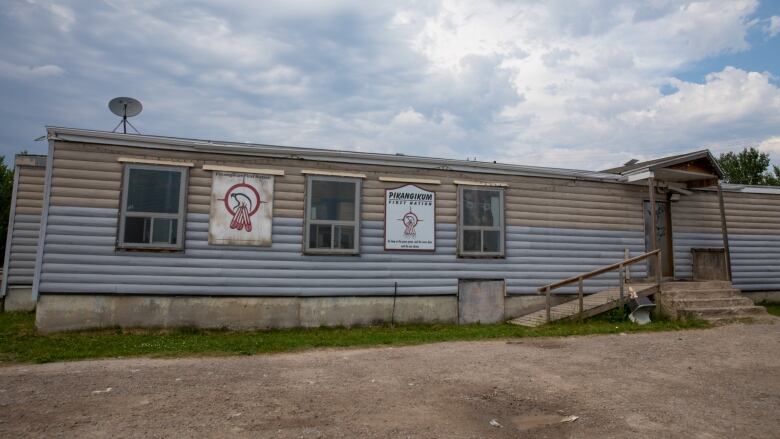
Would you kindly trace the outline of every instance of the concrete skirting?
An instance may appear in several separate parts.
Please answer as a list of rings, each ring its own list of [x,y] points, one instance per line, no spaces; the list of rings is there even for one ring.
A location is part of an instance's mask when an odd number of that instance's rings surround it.
[[[780,303],[780,291],[763,291],[759,292],[743,292],[742,294],[746,297],[750,298],[753,302],[757,304],[766,303]]]
[[[4,297],[4,311],[8,312],[13,311],[33,311],[36,305],[32,298],[32,287],[28,285],[29,286],[9,286]]]
[[[36,316],[36,327],[43,332],[52,332],[93,328],[124,327],[172,328],[176,327],[223,328],[238,330],[303,327],[334,326],[350,326],[389,322],[393,316],[393,297],[280,298],[236,297],[133,296],[91,295],[40,295]],[[394,320],[397,323],[453,323],[457,321],[457,299],[453,296],[427,296],[423,297],[397,297]]]
[[[43,332],[117,327],[130,328],[160,328],[193,327],[208,329],[226,328],[236,330],[331,326],[355,326],[394,322],[399,323],[456,323],[458,319],[458,305],[456,296],[427,296],[397,297],[393,314],[393,297],[332,297],[292,298],[158,296],[96,295],[58,295],[44,294],[39,297],[36,315],[36,327]],[[504,299],[505,319],[512,319],[544,308],[544,296],[509,296]],[[566,300],[553,298],[554,305]]]

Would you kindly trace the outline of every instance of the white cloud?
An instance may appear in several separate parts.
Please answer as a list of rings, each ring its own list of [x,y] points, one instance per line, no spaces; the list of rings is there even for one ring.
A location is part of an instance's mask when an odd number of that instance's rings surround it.
[[[411,126],[420,125],[425,123],[425,117],[421,114],[415,111],[413,108],[409,107],[401,112],[394,116],[393,121],[392,119],[393,124],[396,124],[404,126]]]
[[[780,33],[780,16],[773,16],[769,18],[769,22],[765,28],[765,32],[770,36],[768,37],[773,37]]]
[[[732,67],[726,67],[723,71],[707,74],[705,84],[684,82],[676,79],[670,82],[678,89],[676,93],[659,98],[652,107],[626,116],[633,118],[632,122],[638,125],[643,124],[679,125],[688,123],[706,127],[711,127],[734,122],[759,114],[766,114],[770,120],[780,121],[780,90],[770,82],[770,75],[766,73],[748,72]],[[774,118],[772,113],[778,114]]]
[[[63,32],[69,32],[76,20],[74,12],[69,7],[59,4],[47,4],[47,8],[54,17],[54,25]]]
[[[780,166],[780,136],[774,136],[764,140],[759,143],[758,148],[761,151],[769,154],[774,163]]]
[[[0,60],[0,76],[16,79],[23,79],[34,80],[40,78],[56,76],[62,75],[65,71],[59,66],[50,64],[37,66],[31,66],[17,65]]]

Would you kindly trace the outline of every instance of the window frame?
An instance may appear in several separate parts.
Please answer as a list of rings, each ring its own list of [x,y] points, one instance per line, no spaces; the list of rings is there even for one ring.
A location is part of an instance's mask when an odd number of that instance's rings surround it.
[[[121,202],[120,207],[118,232],[116,243],[117,249],[128,250],[184,250],[185,225],[187,201],[188,167],[127,163],[123,168]],[[130,172],[134,169],[177,172],[180,174],[179,203],[178,213],[136,212],[128,212],[127,207],[127,201],[129,190]],[[127,217],[151,218],[150,233],[153,233],[154,219],[177,219],[177,237],[176,244],[154,243],[131,243],[125,242],[125,227]]]
[[[305,188],[304,213],[304,232],[303,253],[315,255],[360,255],[360,223],[362,202],[361,198],[362,194],[362,179],[360,178],[318,175],[307,175]],[[315,220],[310,218],[312,195],[312,185],[314,181],[326,181],[347,182],[355,184],[355,200],[354,219],[351,221],[329,220]],[[331,225],[331,246],[329,249],[321,248],[310,248],[310,225]],[[354,226],[354,249],[346,249],[334,248],[335,240],[334,226]]]
[[[504,258],[506,254],[505,211],[505,188],[496,186],[486,186],[458,185],[457,236],[457,249],[459,257],[478,258]],[[464,190],[471,190],[499,192],[499,222],[498,226],[465,226],[463,209],[465,208],[464,194]],[[484,248],[484,231],[498,231],[500,235],[499,238],[500,249],[498,252],[468,251],[464,251],[464,230],[476,230],[480,231],[480,249]]]

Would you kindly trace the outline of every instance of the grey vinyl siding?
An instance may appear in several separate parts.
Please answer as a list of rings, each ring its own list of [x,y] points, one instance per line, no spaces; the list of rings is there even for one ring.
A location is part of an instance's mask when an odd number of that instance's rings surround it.
[[[508,294],[533,294],[538,286],[621,259],[625,247],[637,255],[644,246],[641,233],[620,231],[597,231],[511,226],[507,228],[507,258],[502,260],[459,259],[455,253],[455,224],[437,225],[437,250],[433,255],[385,252],[383,246],[383,223],[375,221],[361,222],[361,256],[313,256],[301,254],[302,219],[275,217],[273,227],[273,244],[271,248],[210,246],[208,242],[208,216],[204,214],[188,214],[185,253],[158,254],[139,252],[117,252],[114,247],[117,211],[108,209],[52,206],[49,216],[40,291],[44,293],[93,293],[284,296],[357,296],[392,295],[397,281],[399,295],[456,295],[458,277],[506,278]],[[613,275],[586,283],[589,292],[617,284]],[[643,275],[643,269],[638,265],[635,276]]]
[[[45,172],[45,166],[18,165],[15,170],[19,175],[16,184],[13,189],[15,193],[14,217],[12,222],[11,239],[7,244],[10,248],[9,257],[5,268],[8,272],[7,277],[7,286],[22,285],[32,285],[34,268],[40,228]]]
[[[724,201],[728,229],[734,287],[749,291],[759,291],[780,290],[780,196],[776,195],[738,192],[724,192]],[[680,277],[691,277],[691,248],[718,248],[723,247],[719,208],[716,193],[712,191],[697,191],[693,195],[681,197],[680,201],[672,204],[673,231],[676,275]]]

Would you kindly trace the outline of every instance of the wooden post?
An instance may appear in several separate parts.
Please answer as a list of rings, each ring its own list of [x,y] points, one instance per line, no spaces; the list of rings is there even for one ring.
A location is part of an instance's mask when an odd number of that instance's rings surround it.
[[[650,247],[649,251],[653,251],[657,249],[657,216],[655,198],[655,179],[649,176],[648,181],[650,212],[651,219],[650,224],[651,229],[649,235],[650,243]],[[650,267],[654,264],[652,258],[648,260],[648,271],[652,271]],[[656,263],[655,270],[656,273],[660,273],[661,267],[660,263]],[[660,261],[660,258],[656,260]],[[648,273],[648,278],[650,274]]]
[[[727,270],[728,280],[732,281],[732,270],[730,256],[730,251],[726,218],[724,200],[720,181],[717,182],[717,190],[721,221],[722,237],[724,248],[724,253]]]
[[[661,271],[662,270],[658,269],[655,274],[656,282],[656,283],[660,289],[660,287],[662,282],[662,276]],[[657,266],[661,268],[662,260],[662,256],[660,251],[656,255]]]
[[[625,278],[626,282],[630,282],[631,277],[630,270],[630,266],[626,265],[624,269],[625,271]],[[630,258],[630,251],[627,247],[625,250],[624,248],[624,259],[627,259],[626,260]]]
[[[625,292],[625,277],[623,269],[623,265],[621,265],[619,269],[619,283],[620,281],[619,290],[621,303],[622,303],[624,298]]]
[[[579,311],[579,321],[582,322],[583,318],[584,305],[583,296],[583,279],[581,276],[578,281],[578,289]]]
[[[546,322],[550,324],[551,318],[551,300],[550,293],[550,289],[549,285],[546,289]]]

